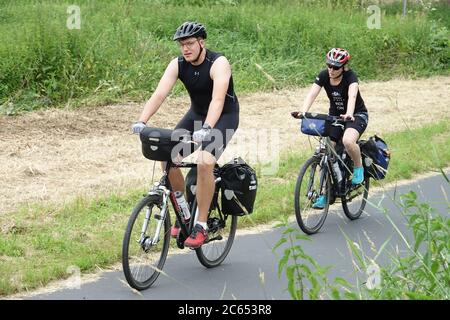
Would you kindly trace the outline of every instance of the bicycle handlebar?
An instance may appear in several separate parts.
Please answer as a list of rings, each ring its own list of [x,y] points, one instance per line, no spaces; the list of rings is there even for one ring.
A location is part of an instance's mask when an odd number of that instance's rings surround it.
[[[334,116],[326,114],[310,113],[309,112],[305,113],[295,112],[291,112],[291,116],[297,119],[301,119],[305,118],[312,119],[316,119],[325,120],[333,122],[342,124],[348,122],[350,122],[354,121],[349,118],[344,119],[339,116]]]

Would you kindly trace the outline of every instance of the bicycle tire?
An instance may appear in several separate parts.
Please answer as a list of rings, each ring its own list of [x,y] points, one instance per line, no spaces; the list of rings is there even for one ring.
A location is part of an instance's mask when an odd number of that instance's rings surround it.
[[[309,235],[317,233],[323,225],[328,213],[331,191],[330,176],[327,170],[325,173],[326,193],[327,202],[322,212],[312,208],[308,208],[307,204],[312,204],[317,198],[317,193],[315,196],[316,191],[309,190],[306,195],[306,201],[305,205],[302,205],[300,198],[305,174],[310,166],[316,165],[313,169],[314,173],[320,164],[321,158],[316,157],[312,157],[306,161],[302,167],[298,176],[294,196],[294,204],[296,219],[299,226],[303,232]],[[307,221],[309,216],[311,216],[318,215],[317,223],[313,224],[313,226],[308,226]]]
[[[163,224],[161,228],[159,241],[157,245],[151,245],[148,252],[144,251],[143,245],[138,242],[141,237],[141,232],[142,224],[136,223],[141,217],[140,214],[143,213],[143,209],[150,208],[150,218],[147,230],[153,226],[152,223],[156,224],[158,220],[155,216],[154,207],[158,208],[160,213],[162,202],[161,196],[151,195],[142,199],[133,210],[129,219],[125,232],[122,248],[122,265],[126,280],[131,287],[139,291],[147,289],[153,284],[160,274],[165,262],[168,253],[170,238],[170,219],[168,207]],[[149,276],[141,280],[137,278],[134,271],[137,270],[129,263],[136,261],[138,264],[138,276],[142,267],[149,267],[145,269],[150,270]],[[141,257],[137,256],[137,254],[141,254],[143,258],[147,256],[148,260],[154,256],[157,260],[155,266],[140,262]],[[137,235],[137,239],[136,249],[133,248],[133,252],[130,252],[130,240],[134,240]],[[149,253],[150,249],[155,250]],[[131,255],[136,252],[135,256]],[[136,226],[136,230],[132,228]]]
[[[360,186],[360,188],[364,188],[363,195],[363,197],[360,206],[356,205],[357,209],[358,210],[352,210],[354,209],[350,207],[349,203],[350,203],[347,199],[347,194],[345,197],[341,197],[343,210],[345,214],[350,220],[354,220],[358,219],[361,215],[364,209],[367,202],[367,200],[370,184],[370,180],[368,176],[365,176],[364,180],[364,184]],[[352,212],[355,211],[355,213]]]
[[[226,229],[226,222],[231,220],[229,227],[227,236],[225,240],[216,240],[203,244],[200,248],[195,249],[196,254],[199,261],[202,265],[208,268],[216,267],[222,263],[227,256],[232,246],[234,240],[237,227],[237,216],[232,215],[228,215],[225,219],[224,223]],[[220,208],[218,204],[217,204],[212,211],[211,208],[208,215],[208,228],[213,218],[220,218],[219,212]],[[197,207],[197,202],[195,199],[192,206],[192,213],[195,214]],[[220,233],[214,232],[214,234],[209,233],[212,230],[208,230],[208,238],[220,235]],[[214,250],[216,248],[216,257],[209,257],[212,255],[208,254]],[[227,230],[219,227],[217,231]],[[218,198],[220,202],[220,194]]]

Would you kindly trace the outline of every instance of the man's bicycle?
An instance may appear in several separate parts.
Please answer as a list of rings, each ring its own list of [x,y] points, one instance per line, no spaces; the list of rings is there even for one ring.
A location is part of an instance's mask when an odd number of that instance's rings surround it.
[[[294,202],[296,218],[299,226],[305,234],[313,234],[318,232],[325,222],[330,206],[340,199],[345,215],[351,220],[358,219],[364,210],[367,200],[369,188],[369,176],[365,174],[363,182],[358,185],[352,185],[351,181],[353,169],[353,163],[340,140],[333,149],[331,141],[326,132],[332,126],[344,126],[345,120],[339,117],[322,114],[307,113],[303,116],[292,112],[292,116],[305,122],[302,126],[307,127],[306,131],[310,130],[308,134],[317,136],[319,143],[313,156],[304,163],[299,173],[296,185]],[[326,196],[326,202],[323,209],[312,208],[320,196]]]
[[[132,212],[127,225],[123,241],[122,252],[122,261],[123,269],[126,279],[130,286],[138,290],[145,290],[153,284],[161,272],[168,254],[170,239],[170,230],[171,224],[169,210],[171,205],[180,228],[176,243],[179,249],[184,249],[184,242],[191,233],[198,213],[196,200],[192,202],[191,211],[193,215],[188,224],[184,223],[182,210],[178,204],[168,178],[171,168],[192,168],[198,165],[193,163],[175,163],[169,159],[162,177],[150,190],[146,196],[136,205]],[[214,170],[215,180],[215,192],[209,212],[207,221],[208,231],[208,238],[203,245],[195,250],[198,259],[203,266],[210,268],[220,265],[229,253],[235,236],[237,225],[237,216],[222,214],[220,203],[220,168],[217,164]],[[184,136],[182,140],[190,140]],[[149,138],[156,140],[161,137]]]

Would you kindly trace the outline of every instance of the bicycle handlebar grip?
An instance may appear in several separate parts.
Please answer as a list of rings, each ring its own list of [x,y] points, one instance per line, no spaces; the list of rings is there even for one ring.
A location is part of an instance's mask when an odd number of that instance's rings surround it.
[[[294,111],[296,112],[291,112],[291,116],[294,118],[298,119],[302,119],[303,117],[303,116],[300,112]]]

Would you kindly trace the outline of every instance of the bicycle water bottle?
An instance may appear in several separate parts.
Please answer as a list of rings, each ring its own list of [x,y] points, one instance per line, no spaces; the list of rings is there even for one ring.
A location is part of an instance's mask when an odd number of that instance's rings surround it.
[[[190,211],[187,203],[184,197],[182,192],[178,191],[176,191],[175,194],[177,202],[183,212],[184,218],[186,221],[190,219]]]
[[[336,158],[333,162],[332,166],[338,182],[339,184],[342,180],[342,174],[339,166],[338,161]]]

